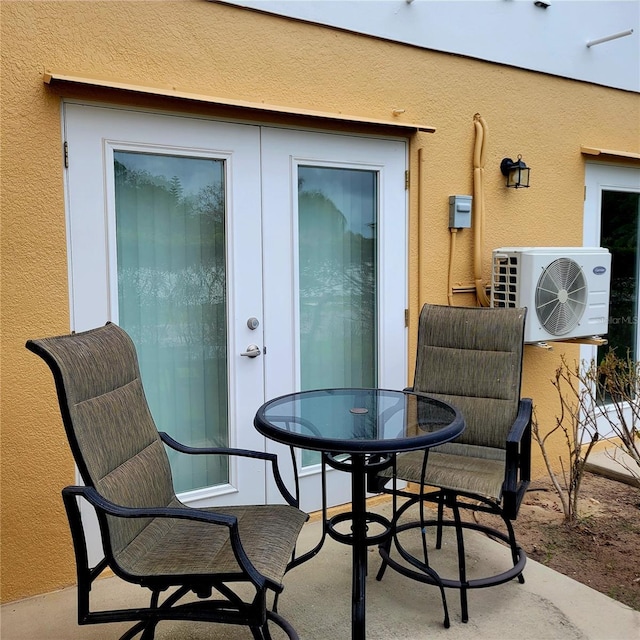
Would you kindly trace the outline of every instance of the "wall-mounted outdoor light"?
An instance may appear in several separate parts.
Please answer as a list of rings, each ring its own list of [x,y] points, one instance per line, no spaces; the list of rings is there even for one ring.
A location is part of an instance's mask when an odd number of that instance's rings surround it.
[[[506,178],[506,186],[510,188],[529,188],[530,168],[522,161],[522,157],[520,154],[515,162],[509,158],[505,158],[501,161],[500,168],[501,172]]]

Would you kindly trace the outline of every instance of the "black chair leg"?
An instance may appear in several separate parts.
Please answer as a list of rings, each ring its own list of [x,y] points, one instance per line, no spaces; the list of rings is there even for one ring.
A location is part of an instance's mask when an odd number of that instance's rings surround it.
[[[443,520],[444,516],[444,504],[445,498],[444,493],[445,492],[441,491],[438,496],[437,525],[436,545],[435,546],[436,549],[441,549],[442,545]]]
[[[425,572],[430,575],[439,589],[441,597],[443,607],[444,619],[443,624],[445,628],[450,628],[450,619],[447,601],[446,600],[446,596],[443,584],[441,579],[439,575],[432,569],[426,565]]]
[[[132,640],[136,636],[142,631],[144,633],[147,627],[148,621],[144,620],[135,624],[135,625],[128,630],[121,636],[119,640]]]
[[[466,562],[462,522],[456,494],[449,494],[447,497],[450,503],[449,505],[453,514],[455,525],[458,559],[460,590],[461,618],[463,623],[468,622],[468,591],[466,585]]]
[[[155,630],[159,620],[150,620],[145,627],[144,631],[140,637],[140,640],[154,640],[155,634]]]
[[[390,554],[393,540],[395,534],[389,534],[387,538],[383,543],[379,545],[379,549],[384,550],[388,558]],[[376,575],[376,581],[381,581],[388,565],[388,563],[384,555],[380,554],[382,555],[382,560],[381,565]],[[394,511],[392,527],[397,526],[396,506],[395,502],[396,498],[394,494],[394,502],[393,511]]]
[[[250,628],[254,640],[264,640],[264,635],[261,628],[252,626]]]
[[[376,581],[381,581],[384,575],[385,571],[387,567],[387,561],[383,559],[380,567],[376,575]],[[389,549],[387,549],[387,552],[389,552]]]
[[[503,519],[508,533],[509,543],[511,551],[513,564],[516,566],[519,560],[518,547],[516,540],[513,526],[511,522],[507,517],[503,515]],[[525,580],[523,573],[520,573],[517,577],[520,584],[524,584]]]
[[[286,619],[273,611],[267,611],[267,615],[268,621],[262,626],[262,632],[264,635],[264,640],[271,640],[272,637],[268,627],[268,622],[270,621],[277,625],[285,634],[289,640],[299,640],[299,637],[296,631]]]

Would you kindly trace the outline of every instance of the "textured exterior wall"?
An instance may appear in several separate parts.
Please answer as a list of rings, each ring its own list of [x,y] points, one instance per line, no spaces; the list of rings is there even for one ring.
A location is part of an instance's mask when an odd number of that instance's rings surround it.
[[[449,254],[448,195],[472,193],[473,115],[481,112],[489,126],[487,161],[484,273],[488,278],[490,249],[504,245],[581,245],[584,164],[580,144],[638,152],[640,141],[639,95],[409,47],[198,0],[123,2],[2,2],[2,117],[2,599],[8,601],[73,583],[76,574],[59,489],[74,481],[74,469],[60,421],[51,377],[44,364],[23,348],[27,338],[68,332],[69,315],[60,103],[63,96],[176,110],[196,109],[186,103],[134,98],[113,92],[59,93],[42,84],[45,70],[136,84],[161,86],[216,96],[391,120],[393,109],[405,109],[399,118],[435,126],[438,132],[411,137],[410,242],[410,355],[415,349],[416,318],[422,301],[446,303],[447,262]],[[560,346],[551,352],[527,348],[523,391],[534,398],[542,424],[552,424],[556,403],[549,382],[562,351],[577,357],[577,348]],[[501,158],[520,154],[532,169],[530,190],[505,190],[498,168]],[[472,282],[472,233],[467,230],[458,234],[455,258],[455,281]],[[460,294],[454,302],[473,305],[471,296]],[[534,472],[545,473],[537,455]],[[418,167],[418,149],[422,148],[423,163]]]

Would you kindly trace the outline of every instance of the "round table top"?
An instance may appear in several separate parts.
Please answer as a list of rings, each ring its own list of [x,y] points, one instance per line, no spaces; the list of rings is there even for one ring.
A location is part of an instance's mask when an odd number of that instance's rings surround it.
[[[266,402],[256,413],[254,424],[258,431],[272,440],[297,447],[331,453],[386,453],[415,450],[442,444],[458,437],[464,430],[464,420],[458,410],[443,401],[416,392],[380,389],[339,388],[305,391],[282,396]]]

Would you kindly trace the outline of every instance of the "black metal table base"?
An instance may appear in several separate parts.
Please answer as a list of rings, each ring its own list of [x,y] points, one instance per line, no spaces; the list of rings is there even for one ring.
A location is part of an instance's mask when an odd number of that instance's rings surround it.
[[[348,457],[340,459],[324,453],[325,460],[329,466],[350,473],[352,489],[352,511],[339,514],[325,521],[326,530],[330,537],[341,543],[351,545],[352,552],[352,640],[366,640],[366,579],[368,571],[368,546],[384,544],[389,540],[392,532],[390,520],[378,514],[366,511],[366,487],[368,473],[375,473],[391,464],[391,458],[381,459],[377,457],[373,458],[367,454],[352,453]],[[336,525],[351,520],[351,533],[338,532]],[[369,535],[369,523],[381,524],[384,530],[380,533]]]

